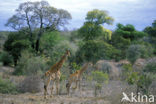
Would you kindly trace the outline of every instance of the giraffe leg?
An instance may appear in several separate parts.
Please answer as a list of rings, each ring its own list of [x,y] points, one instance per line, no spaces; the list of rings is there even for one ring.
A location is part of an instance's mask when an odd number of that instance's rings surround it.
[[[67,93],[68,97],[70,93],[70,89],[72,82],[72,80],[70,78],[66,84]]]
[[[44,98],[46,99],[47,98],[47,94],[48,90],[47,89],[51,79],[49,76],[49,79],[46,81],[45,79],[44,88]]]
[[[79,83],[79,91],[80,89],[80,80],[78,81]]]
[[[59,79],[57,79],[56,82],[56,94],[59,95]]]
[[[55,81],[53,79],[52,83],[53,81],[52,85],[51,90],[51,98],[53,96],[53,92]]]
[[[70,91],[71,82],[70,84],[69,81],[66,85],[67,91],[67,95],[69,95]]]
[[[75,81],[76,84],[74,88],[73,86],[73,89],[77,89],[78,84],[78,80],[76,80],[76,83]]]

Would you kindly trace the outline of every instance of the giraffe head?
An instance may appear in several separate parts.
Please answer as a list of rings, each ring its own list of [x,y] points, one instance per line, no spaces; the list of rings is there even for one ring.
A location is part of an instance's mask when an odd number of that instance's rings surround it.
[[[70,56],[70,51],[68,50],[66,50],[66,55],[69,56]]]
[[[50,74],[50,72],[48,70],[45,74],[45,76],[49,76]]]

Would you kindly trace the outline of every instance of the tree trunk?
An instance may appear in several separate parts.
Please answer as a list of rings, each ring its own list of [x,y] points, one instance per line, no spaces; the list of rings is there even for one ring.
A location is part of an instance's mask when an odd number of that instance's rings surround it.
[[[36,45],[35,49],[38,53],[39,50],[39,47],[40,39],[38,38],[36,42]]]

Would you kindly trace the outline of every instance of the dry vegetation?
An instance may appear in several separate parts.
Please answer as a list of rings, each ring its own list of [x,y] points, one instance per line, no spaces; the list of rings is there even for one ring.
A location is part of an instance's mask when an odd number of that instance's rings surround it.
[[[24,76],[15,76],[11,75],[14,69],[9,67],[2,67],[0,68],[1,72],[0,73],[3,78],[5,78],[9,79],[19,87],[20,91],[21,91],[26,93],[8,94],[0,94],[0,104],[121,104],[120,100],[121,100],[123,91],[127,93],[134,92],[136,91],[136,87],[133,85],[128,85],[127,83],[120,80],[119,75],[117,80],[112,79],[107,83],[103,83],[102,86],[101,92],[99,91],[95,98],[95,83],[94,81],[90,81],[84,80],[81,82],[81,88],[76,90],[72,89],[70,95],[66,95],[66,89],[65,87],[66,81],[62,81],[61,83],[60,90],[60,95],[55,95],[55,93],[53,97],[50,97],[50,95],[48,95],[48,99],[45,100],[43,97],[43,83],[42,78],[41,80],[39,76],[30,76],[25,78]],[[122,63],[117,63],[113,62],[103,61],[110,65],[112,68],[112,65],[117,69],[115,73],[121,74],[120,73],[119,69],[120,71],[119,65]],[[152,86],[151,84],[150,90],[154,95],[156,90],[156,84],[153,80]],[[117,75],[110,71],[111,72],[110,75]],[[50,89],[49,92],[50,94]],[[8,74],[8,78],[7,76]]]

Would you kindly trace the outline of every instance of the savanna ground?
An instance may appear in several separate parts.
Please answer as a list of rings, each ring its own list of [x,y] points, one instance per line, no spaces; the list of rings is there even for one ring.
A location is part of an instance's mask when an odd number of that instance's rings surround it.
[[[61,81],[60,88],[60,94],[58,95],[55,94],[56,93],[54,89],[54,95],[51,98],[50,93],[50,89],[48,90],[49,94],[47,99],[44,99],[43,88],[43,80],[40,80],[39,84],[40,92],[36,93],[32,93],[26,92],[27,93],[5,94],[0,94],[0,104],[122,104],[121,102],[122,96],[123,98],[122,92],[127,92],[125,93],[129,94],[132,92],[136,92],[136,86],[132,85],[129,85],[125,82],[120,80],[120,75],[118,74],[121,74],[118,66],[122,63],[117,63],[108,61],[104,60],[106,61],[99,61],[98,65],[98,67],[100,67],[99,63],[100,63],[104,62],[108,64],[109,63],[114,68],[115,72],[111,72],[112,79],[107,82],[102,84],[102,89],[95,92],[95,82],[93,81],[89,81],[85,79],[81,82],[81,86],[80,89],[76,89],[76,90],[71,88],[71,90],[70,95],[67,95],[65,84],[66,84],[66,81]],[[24,76],[16,76],[12,75],[12,72],[15,70],[13,69],[14,68],[1,66],[1,70],[0,74],[5,80],[5,78],[10,80],[14,83],[18,83],[22,82],[25,78]],[[156,95],[156,81],[153,81],[152,85],[150,87],[150,93],[154,95],[155,93]],[[140,59],[138,63],[135,64],[144,64],[145,60],[141,59]],[[135,103],[138,104],[156,104],[154,103]],[[134,103],[129,103],[124,102],[124,104],[136,104]],[[136,67],[140,67],[142,66],[138,66]],[[28,81],[27,85],[29,83]],[[27,86],[22,86],[25,87]]]

